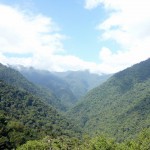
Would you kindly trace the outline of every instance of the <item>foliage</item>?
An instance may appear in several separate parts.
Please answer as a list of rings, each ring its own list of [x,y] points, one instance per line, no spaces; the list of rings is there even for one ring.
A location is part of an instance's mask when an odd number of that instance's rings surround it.
[[[58,99],[60,99],[62,104],[68,108],[72,106],[76,103],[76,99],[77,100],[75,96],[70,89],[68,84],[62,79],[53,74],[48,71],[42,70],[37,70],[33,68],[29,68],[21,67],[23,68],[19,69],[20,73],[22,73],[28,80],[45,88],[51,91],[56,95]]]
[[[121,141],[127,138],[131,138],[135,136],[142,128],[148,128],[150,125],[150,85],[150,58],[148,60],[120,72],[114,75],[107,81],[103,84],[92,90],[84,97],[81,102],[68,112],[68,117],[72,118],[76,118],[76,122],[78,122],[83,129],[88,133],[92,135],[98,132],[107,134],[116,138]]]
[[[107,139],[104,137],[98,136],[100,137],[95,138],[91,143],[92,143],[90,147],[91,150],[115,150],[116,146],[115,142],[113,140]]]
[[[108,138],[107,138],[104,136],[97,136],[94,138],[90,139],[89,136],[87,139],[87,137],[81,140],[74,138],[69,138],[65,136],[61,136],[57,138],[54,139],[54,138],[48,136],[41,140],[28,141],[27,143],[17,148],[19,149],[16,150],[29,150],[27,149],[34,150],[149,150],[150,148],[150,130],[145,130],[141,132],[136,138],[129,141],[126,141],[119,143],[112,139]]]
[[[118,73],[113,76],[106,82],[102,85],[94,89],[87,94],[78,105],[68,112],[68,116],[76,118],[76,123],[74,123],[62,115],[55,109],[56,107],[52,104],[53,108],[45,104],[47,99],[42,100],[42,95],[36,93],[41,92],[36,86],[28,81],[17,72],[12,69],[5,67],[7,66],[0,65],[0,149],[37,150],[92,150],[149,150],[150,148],[150,80],[150,59]],[[89,133],[89,136],[81,136],[82,132],[77,126],[79,123],[85,132]],[[114,139],[109,138],[114,136]]]
[[[51,73],[51,72],[43,70],[37,70],[33,68],[30,68],[20,67],[19,72],[25,76],[28,80],[43,87],[48,89],[54,93],[61,101],[66,107],[67,108],[69,108],[75,105],[77,101],[91,89],[94,87],[95,87],[103,82],[108,78],[111,76],[109,75],[104,75],[98,76],[100,75],[90,73],[87,71],[77,71],[59,72]]]
[[[32,136],[36,139],[44,137],[46,135],[51,135],[52,137],[56,137],[61,135],[72,136],[79,136],[80,134],[80,130],[70,121],[61,115],[54,109],[53,108],[46,105],[42,102],[36,97],[27,92],[19,90],[11,86],[6,84],[2,81],[0,81],[0,110],[4,113],[8,115],[13,121],[9,121],[9,124],[6,126],[10,129],[12,129],[12,132],[9,132],[9,138],[7,138],[7,131],[4,130],[4,135],[1,140],[5,143],[11,143],[20,144],[20,141],[24,142],[27,141],[23,138],[26,136],[19,131],[23,130],[22,126],[33,129],[34,134],[33,132]],[[18,121],[22,124],[17,124],[16,120],[20,120]],[[3,125],[0,130],[1,131],[3,131]],[[3,124],[6,123],[4,122],[2,117]]]
[[[145,129],[139,133],[137,137],[134,139],[132,139],[128,141],[123,142],[119,144],[117,144],[117,148],[115,149],[120,150],[149,150],[150,148],[150,128],[146,129]]]
[[[17,148],[17,150],[48,150],[49,148],[48,144],[41,141],[33,140],[35,141],[29,141],[25,144],[20,147]]]
[[[73,92],[74,94],[78,99],[79,102],[80,100],[80,98],[85,95],[88,91],[97,86],[101,84],[107,80],[111,75],[100,75],[91,73],[88,71],[69,71],[67,72],[56,72],[55,74],[60,77],[67,82],[70,88]]]
[[[5,114],[1,112],[0,115],[0,149],[10,149],[18,147],[20,145],[24,144],[26,141],[31,140],[35,138],[37,138],[38,133],[36,133],[36,137],[34,132],[33,130],[28,128],[25,126],[20,122],[16,120],[13,120]]]
[[[39,140],[29,141],[25,144],[17,148],[19,149],[16,150],[29,150],[27,149],[34,150],[50,150],[48,149],[55,150],[75,150],[75,149],[77,150],[79,148],[79,144],[80,144],[78,139],[74,138],[69,138],[66,136],[61,136],[57,138],[54,139],[54,138],[48,136],[44,138],[45,139]]]
[[[5,83],[9,84],[18,88],[18,89],[26,91],[37,97],[38,97],[44,102],[47,104],[56,108],[59,110],[65,110],[65,108],[61,103],[59,99],[52,93],[53,92],[47,89],[36,85],[31,82],[30,82],[21,74],[17,71],[9,67],[5,66],[1,64],[0,65],[0,80],[6,81],[5,82]]]

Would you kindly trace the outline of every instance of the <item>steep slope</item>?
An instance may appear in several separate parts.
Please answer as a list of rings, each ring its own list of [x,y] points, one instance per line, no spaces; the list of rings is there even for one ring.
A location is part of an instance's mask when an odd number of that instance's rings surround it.
[[[50,105],[58,109],[63,110],[66,108],[61,104],[60,100],[50,91],[51,90],[41,88],[40,86],[36,86],[36,85],[30,82],[22,75],[17,71],[9,67],[5,66],[1,64],[0,65],[0,80],[2,80],[9,84],[14,86],[22,90],[24,90],[34,95],[36,95],[36,96],[41,98],[41,100]]]
[[[21,125],[21,124],[25,127],[32,129],[35,133],[34,134],[34,138],[32,133],[31,136],[34,139],[41,137],[40,138],[45,137],[43,136],[49,135],[53,137],[56,137],[61,135],[72,136],[77,136],[81,133],[80,132],[73,123],[72,124],[70,120],[68,120],[57,112],[55,109],[46,105],[38,98],[27,92],[23,90],[21,90],[7,84],[1,80],[0,81],[0,114],[7,114],[13,121],[13,125],[12,123],[8,125],[9,129],[12,125],[15,127],[13,132],[12,133],[12,135],[11,140],[9,137],[11,136],[6,134],[7,132],[11,132],[6,130],[7,131],[3,131],[3,134],[0,134],[0,147],[1,145],[2,140],[3,141],[1,137],[4,139],[8,138],[8,145],[13,141],[17,143],[17,140],[20,140],[20,137],[17,139],[18,133],[16,133],[23,129]],[[30,135],[29,131],[26,136],[30,136]],[[2,133],[3,128],[2,127],[0,133]],[[20,123],[19,124],[15,121],[20,121]],[[23,134],[19,133],[20,136],[23,136]],[[2,124],[1,123],[0,121],[0,127]],[[26,138],[25,136],[24,139]]]
[[[70,87],[70,88],[73,92],[75,96],[79,99],[83,96],[90,90],[95,87],[101,84],[107,80],[111,75],[100,75],[92,73],[91,73],[88,71],[70,71],[66,72],[55,72],[55,74],[63,79],[67,82]]]
[[[150,125],[150,68],[150,59],[142,62],[113,75],[109,80],[100,86],[92,90],[83,98],[82,102],[72,109],[68,114],[68,116],[72,117],[77,119],[77,122],[83,127],[85,131],[89,132],[91,134],[98,132],[103,132],[116,137],[120,140],[124,139],[124,138],[133,136],[139,131],[143,128],[148,128]]]
[[[62,103],[63,104],[67,107],[69,107],[73,106],[76,102],[76,98],[70,89],[68,85],[65,81],[58,77],[48,71],[41,70],[37,70],[33,68],[27,68],[21,67],[19,70],[28,80],[32,82],[42,86],[48,89],[54,93],[56,96],[57,94],[58,99],[60,99]]]

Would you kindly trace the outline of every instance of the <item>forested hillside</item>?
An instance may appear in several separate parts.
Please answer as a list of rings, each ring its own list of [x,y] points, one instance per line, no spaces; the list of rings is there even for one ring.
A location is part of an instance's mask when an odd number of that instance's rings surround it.
[[[115,140],[111,138],[107,138],[101,135],[100,137],[100,135],[92,139],[88,137],[86,137],[81,140],[74,138],[68,138],[64,136],[57,138],[53,139],[49,137],[47,137],[41,140],[35,140],[29,141],[25,144],[17,148],[19,149],[16,150],[30,150],[28,149],[37,150],[78,150],[149,150],[150,148],[150,131],[148,128],[147,130],[143,130],[143,131],[139,133],[137,137],[131,140],[129,140],[119,143],[115,141]]]
[[[64,115],[63,115],[57,110],[66,110],[65,108],[51,90],[36,85],[29,81],[17,71],[1,64],[0,67],[0,149],[11,150],[9,149],[26,150],[102,150],[150,150],[150,72],[150,59],[147,60],[115,74],[101,85],[88,92],[88,94],[82,98],[78,104]],[[43,85],[41,74],[35,79],[40,81]],[[75,80],[70,77],[70,84]],[[47,77],[46,72],[43,77]],[[67,81],[63,82],[66,84]]]
[[[63,105],[65,105],[68,109],[71,107],[75,106],[75,105],[80,99],[83,96],[91,89],[101,84],[108,79],[111,75],[103,75],[93,74],[88,71],[78,71],[58,72],[51,72],[44,70],[39,70],[32,68],[26,68],[22,66],[18,66],[18,68],[16,67],[17,70],[30,81],[34,83],[44,87],[48,89],[58,97],[58,99],[60,99]]]
[[[61,100],[61,103],[67,107],[68,108],[72,106],[76,103],[77,99],[76,97],[70,89],[68,84],[67,83],[67,82],[56,76],[48,71],[42,70],[37,70],[33,68],[30,68],[20,67],[19,71],[30,81],[34,83],[44,87],[48,89],[57,96],[57,98]]]
[[[2,80],[9,84],[14,86],[22,90],[24,90],[37,96],[38,98],[39,96],[44,103],[45,101],[45,103],[55,107],[56,108],[60,110],[64,110],[66,109],[62,104],[61,102],[51,91],[47,89],[36,85],[31,82],[30,82],[22,75],[17,71],[9,67],[5,66],[1,64],[0,65],[0,80]]]
[[[107,80],[111,75],[103,74],[105,75],[100,75],[92,73],[91,73],[88,71],[70,71],[66,72],[55,72],[55,74],[67,82],[70,88],[74,94],[78,99],[79,101],[81,97],[85,95],[88,91],[97,86],[101,84]]]
[[[0,128],[1,126],[0,134],[1,132],[0,139],[0,149],[4,148],[2,147],[8,148],[15,147],[24,143],[28,140],[34,139],[39,139],[48,135],[54,138],[55,137],[63,135],[70,137],[77,137],[80,135],[80,131],[72,122],[61,115],[53,108],[44,104],[40,99],[29,93],[23,90],[23,91],[12,86],[8,85],[1,80],[0,83],[0,117],[1,115],[0,122]]]
[[[92,90],[83,98],[81,103],[76,106],[70,111],[68,112],[68,116],[76,119],[82,128],[87,132],[91,134],[95,134],[96,132],[100,133],[102,132],[115,137],[118,138],[119,141],[127,138],[134,137],[136,133],[138,133],[142,128],[146,128],[150,127],[150,68],[150,59],[142,62],[113,75],[109,80],[100,86]]]

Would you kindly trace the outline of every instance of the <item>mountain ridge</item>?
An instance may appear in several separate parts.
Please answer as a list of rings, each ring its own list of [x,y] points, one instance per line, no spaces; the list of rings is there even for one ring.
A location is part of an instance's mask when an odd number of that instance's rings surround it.
[[[44,70],[38,70],[33,68],[29,68],[21,67],[19,70],[20,73],[24,76],[31,82],[33,82],[33,83],[41,86],[49,90],[56,95],[57,98],[60,99],[61,103],[67,108],[71,107],[72,106],[76,103],[77,100],[75,96],[69,88],[69,85],[65,81],[51,73],[51,72]]]
[[[68,112],[68,116],[71,117],[76,118],[76,120],[85,131],[91,134],[98,132],[103,132],[111,135],[121,139],[134,136],[137,131],[145,128],[149,127],[150,115],[150,88],[149,90],[150,84],[150,59],[142,62],[115,74],[106,81],[106,82],[87,93],[87,94],[78,105],[75,106],[72,110]]]
[[[32,95],[36,95],[36,96],[41,98],[43,101],[44,102],[49,105],[53,106],[57,109],[61,110],[65,110],[66,109],[65,106],[62,105],[60,101],[52,92],[47,89],[43,89],[42,87],[36,85],[29,81],[21,74],[16,70],[8,66],[7,66],[0,64],[0,79],[6,82],[6,83],[16,87],[22,90],[29,91],[27,92],[34,94]]]
[[[93,74],[88,71],[77,71],[57,72],[50,72],[46,70],[40,70],[32,68],[33,67],[28,68],[21,66],[18,67],[18,69],[17,66],[15,68],[30,81],[41,86],[45,88],[47,88],[58,97],[61,101],[68,109],[76,105],[77,102],[81,100],[79,99],[86,94],[89,90],[107,80],[110,76],[111,75],[106,75],[100,76],[96,74]]]

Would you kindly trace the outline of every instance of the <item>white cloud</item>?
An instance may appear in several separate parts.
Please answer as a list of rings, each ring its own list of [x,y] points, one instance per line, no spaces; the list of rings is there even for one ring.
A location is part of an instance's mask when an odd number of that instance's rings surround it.
[[[48,53],[52,53],[58,51],[63,51],[63,47],[61,42],[61,38],[62,40],[64,36],[57,33],[52,33],[57,30],[57,26],[55,24],[52,20],[53,19],[40,15],[30,15],[30,16],[12,7],[4,5],[0,5],[0,44],[1,46],[0,50],[1,52],[10,53],[34,53],[38,51],[44,51]]]
[[[86,2],[85,6],[87,9],[91,9],[96,7],[100,5],[104,7],[107,11],[109,13],[109,17],[105,19],[102,23],[101,23],[96,27],[100,30],[104,32],[103,33],[100,38],[109,42],[109,40],[113,40],[119,45],[120,49],[117,50],[119,51],[113,52],[110,47],[110,49],[107,48],[107,45],[101,49],[100,54],[100,58],[102,62],[103,65],[108,66],[114,70],[114,71],[118,71],[132,65],[133,64],[141,61],[150,57],[150,11],[149,0],[123,0],[119,1],[115,0],[88,0],[84,1]]]
[[[92,9],[96,7],[100,4],[102,0],[86,0],[85,8],[88,9]]]
[[[110,13],[109,17],[108,17],[96,27],[104,33],[100,36],[104,40],[113,40],[119,44],[120,49],[114,53],[109,46],[109,48],[105,44],[100,51],[99,55],[101,63],[97,64],[93,62],[87,62],[75,56],[68,55],[63,46],[63,42],[67,37],[64,35],[60,34],[60,29],[52,19],[52,18],[44,16],[40,14],[30,14],[25,11],[21,11],[14,7],[0,4],[0,62],[6,64],[21,64],[27,66],[32,66],[41,69],[46,69],[54,71],[79,70],[84,70],[88,69],[92,72],[103,73],[110,73],[118,71],[147,58],[150,56],[150,13],[149,4],[148,0],[140,0],[136,1],[132,0],[124,0],[120,1],[112,0],[87,0],[85,6],[87,9],[91,9],[101,5]]]
[[[25,11],[21,11],[14,7],[0,4],[0,9],[0,62],[4,64],[18,65],[31,66],[40,69],[47,69],[51,71],[56,71],[79,70],[84,70],[88,69],[94,72],[98,72],[98,66],[96,63],[84,61],[77,57],[71,55],[67,55],[63,47],[63,40],[67,38],[66,36],[59,33],[60,28],[55,24],[51,18],[41,15],[37,15],[26,13]]]

